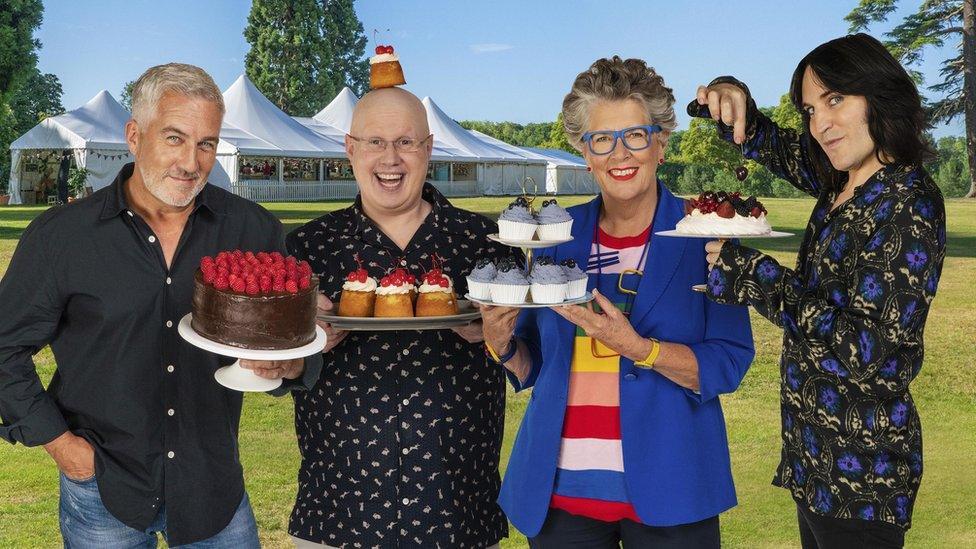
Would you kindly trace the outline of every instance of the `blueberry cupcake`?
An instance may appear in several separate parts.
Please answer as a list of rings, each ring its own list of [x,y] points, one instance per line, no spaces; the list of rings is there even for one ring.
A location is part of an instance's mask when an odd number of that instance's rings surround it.
[[[578,299],[584,297],[587,289],[588,277],[586,273],[577,265],[575,259],[569,258],[562,261],[560,265],[567,280],[567,285],[566,300]]]
[[[474,298],[483,300],[487,300],[491,299],[490,285],[497,273],[497,269],[494,263],[488,258],[480,258],[475,267],[467,277],[468,292]]]
[[[524,270],[520,268],[514,259],[507,259],[498,263],[496,275],[490,285],[491,300],[495,303],[501,305],[512,305],[525,303],[530,287],[530,282]]]
[[[525,241],[532,240],[537,228],[537,222],[530,209],[527,200],[523,197],[519,197],[514,201],[500,214],[498,222],[500,238],[508,240],[518,240]]]
[[[537,233],[540,240],[564,240],[571,238],[571,231],[573,222],[572,218],[565,209],[558,205],[556,199],[549,199],[544,201],[541,209],[536,215],[536,219],[538,223]]]
[[[530,277],[532,302],[542,304],[558,304],[566,300],[567,279],[561,266],[556,264],[552,257],[543,256],[536,259]]]

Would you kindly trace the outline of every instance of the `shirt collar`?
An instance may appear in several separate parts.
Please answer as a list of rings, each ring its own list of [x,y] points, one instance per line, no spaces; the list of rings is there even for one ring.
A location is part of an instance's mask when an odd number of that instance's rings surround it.
[[[124,191],[126,182],[131,178],[135,168],[135,163],[127,163],[122,167],[114,181],[110,185],[107,190],[101,215],[101,219],[107,219],[115,217],[130,210]],[[195,198],[192,214],[202,209],[217,215],[228,215],[226,197],[216,190],[209,182]]]
[[[432,206],[432,211],[428,219],[434,226],[455,234],[464,234],[467,230],[456,209],[440,191],[430,183],[425,183],[422,190],[422,198]],[[353,217],[353,222],[348,225],[350,234],[362,234],[368,230],[377,230],[363,210],[361,194],[357,194],[356,199],[350,209],[350,213]]]

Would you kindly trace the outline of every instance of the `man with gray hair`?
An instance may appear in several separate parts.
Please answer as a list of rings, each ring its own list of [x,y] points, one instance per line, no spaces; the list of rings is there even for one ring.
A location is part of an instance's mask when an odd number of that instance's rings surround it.
[[[236,442],[243,395],[217,385],[212,375],[224,359],[186,344],[176,332],[179,319],[190,311],[194,275],[201,258],[225,250],[284,251],[282,225],[262,207],[206,183],[215,159],[224,107],[220,91],[204,70],[189,65],[171,64],[150,68],[133,87],[133,116],[124,131],[135,162],[124,166],[113,183],[90,197],[43,213],[24,232],[0,286],[0,438],[30,446],[43,445],[60,470],[60,525],[65,547],[155,546],[159,531],[172,546],[258,547],[256,524],[245,490]],[[321,354],[304,361],[249,363],[263,377],[286,378],[283,391],[313,384],[321,368]],[[50,343],[57,367],[46,392],[31,356]]]

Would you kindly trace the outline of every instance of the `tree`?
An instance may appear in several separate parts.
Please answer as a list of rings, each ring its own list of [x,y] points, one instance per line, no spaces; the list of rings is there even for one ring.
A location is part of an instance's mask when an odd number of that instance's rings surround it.
[[[976,0],[924,0],[916,12],[908,16],[897,26],[887,34],[886,47],[906,66],[918,65],[922,61],[924,50],[930,46],[942,47],[949,40],[958,41],[958,54],[944,60],[940,72],[942,81],[928,88],[932,91],[944,96],[930,105],[930,118],[933,123],[947,122],[959,115],[964,115],[967,146],[967,159],[970,175],[968,198],[976,198]],[[866,29],[872,22],[884,21],[895,9],[897,0],[861,0],[860,4],[845,17],[852,32]]]
[[[62,103],[63,89],[57,76],[53,74],[42,74],[35,67],[27,80],[17,89],[10,102],[10,106],[16,120],[15,128],[18,135],[24,133],[45,118],[63,113],[64,109]]]
[[[36,51],[40,46],[40,42],[32,35],[40,26],[43,16],[43,7],[40,0],[4,0],[0,8],[0,189],[6,189],[10,168],[10,158],[9,145],[17,136],[17,116],[9,103],[17,91],[36,69],[37,56]]]
[[[693,118],[690,123],[688,130],[683,133],[679,146],[680,154],[680,160],[686,164],[696,164],[730,172],[743,163],[742,155],[737,146],[731,146],[720,138],[715,128],[715,123],[711,119]]]
[[[131,112],[132,91],[135,84],[135,80],[132,80],[125,83],[121,92],[119,101],[122,106],[127,110]]]
[[[788,93],[781,96],[779,104],[770,111],[769,118],[780,127],[793,129],[799,132],[803,132],[803,123],[801,114],[795,107],[792,102]]]
[[[362,24],[355,13],[353,0],[322,0],[324,12],[324,35],[329,44],[333,58],[327,72],[336,93],[347,85],[358,97],[369,91],[369,64],[365,56],[365,48],[367,41]]]
[[[247,76],[266,97],[288,114],[299,116],[312,116],[338,93],[329,72],[334,59],[330,43],[322,33],[327,26],[322,6],[315,0],[253,0],[244,34],[251,47],[245,58],[245,71]]]
[[[569,142],[565,132],[562,112],[557,115],[556,121],[552,125],[547,138],[541,145],[542,147],[563,150],[575,154],[580,154]]]

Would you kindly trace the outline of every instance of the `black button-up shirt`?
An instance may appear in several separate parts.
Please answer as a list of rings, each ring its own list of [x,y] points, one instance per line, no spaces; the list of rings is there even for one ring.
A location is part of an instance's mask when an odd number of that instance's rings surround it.
[[[496,501],[500,483],[498,468],[503,433],[505,388],[503,373],[497,365],[487,365],[482,344],[469,344],[451,330],[415,331],[353,332],[326,356],[319,383],[306,393],[295,393],[297,431],[302,458],[297,499],[288,530],[297,537],[334,546],[367,547],[485,547],[507,535],[507,522]],[[511,254],[511,249],[488,240],[486,235],[498,231],[495,223],[482,216],[455,208],[434,188],[427,184],[423,196],[434,208],[403,251],[366,217],[359,200],[352,206],[323,216],[290,233],[285,240],[290,253],[308,261],[320,278],[322,291],[337,303],[346,274],[357,268],[353,255],[358,253],[372,276],[378,277],[395,267],[404,267],[418,277],[431,267],[431,253],[436,252],[445,259],[444,272],[453,279],[459,298],[466,293],[466,277],[480,257],[500,258]]]
[[[224,250],[283,251],[283,229],[267,210],[208,184],[197,197],[169,270],[166,266],[161,246],[147,223],[127,207],[123,186],[134,170],[132,163],[123,168],[112,185],[79,202],[48,210],[33,221],[22,236],[0,287],[0,437],[30,446],[45,444],[68,430],[84,438],[94,447],[97,484],[105,507],[122,522],[141,531],[149,526],[164,503],[167,511],[169,543],[178,545],[209,538],[227,526],[243,496],[244,488],[237,443],[242,394],[219,386],[212,376],[217,367],[232,361],[189,345],[176,333],[179,320],[191,310],[193,276],[201,257]],[[45,393],[31,357],[49,343],[58,367]],[[316,376],[322,362],[316,357],[306,363],[309,376]]]

